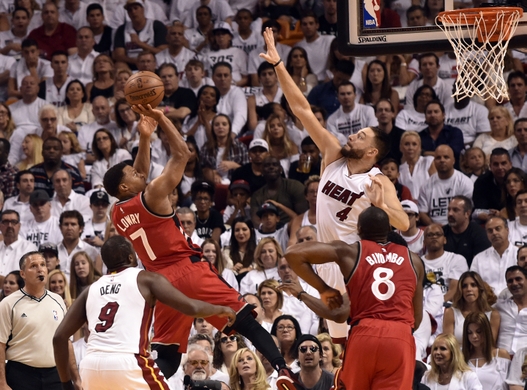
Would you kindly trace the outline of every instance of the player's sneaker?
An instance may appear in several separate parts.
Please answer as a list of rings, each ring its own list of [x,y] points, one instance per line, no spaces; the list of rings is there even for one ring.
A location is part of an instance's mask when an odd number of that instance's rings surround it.
[[[304,386],[299,382],[297,375],[292,372],[289,368],[285,367],[279,370],[279,376],[277,379],[276,385],[278,390],[306,390]]]

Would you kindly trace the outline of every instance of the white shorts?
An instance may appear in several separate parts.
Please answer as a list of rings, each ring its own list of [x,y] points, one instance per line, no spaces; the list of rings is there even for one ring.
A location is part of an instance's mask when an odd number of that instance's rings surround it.
[[[80,375],[82,379],[82,385],[85,390],[103,390],[126,389],[134,390],[145,389],[169,390],[167,383],[152,359],[146,358],[140,355],[113,353],[93,352],[85,355],[80,364]]]

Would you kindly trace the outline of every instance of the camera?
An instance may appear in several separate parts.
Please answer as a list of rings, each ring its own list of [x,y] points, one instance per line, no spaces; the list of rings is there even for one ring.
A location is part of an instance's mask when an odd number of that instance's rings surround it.
[[[185,374],[184,380],[184,384],[187,389],[192,390],[221,390],[222,386],[222,385],[220,381],[210,380],[191,380],[190,376],[186,375]]]

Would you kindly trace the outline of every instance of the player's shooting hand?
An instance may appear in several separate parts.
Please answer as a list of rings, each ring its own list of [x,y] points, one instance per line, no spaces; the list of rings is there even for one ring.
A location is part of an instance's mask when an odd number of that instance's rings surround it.
[[[140,119],[137,125],[137,129],[141,136],[144,136],[148,138],[151,136],[157,127],[158,123],[154,118],[141,114]]]
[[[328,287],[328,289],[320,294],[321,299],[324,303],[331,310],[333,310],[338,308],[342,306],[343,302],[343,298],[341,294],[338,290]]]
[[[140,105],[132,105],[132,110],[137,113],[141,115],[155,119],[158,122],[163,118],[164,114],[161,110],[157,109],[153,109],[150,104],[144,105],[138,104]]]
[[[366,194],[374,206],[382,208],[384,205],[384,189],[383,184],[379,176],[375,175],[370,175],[371,183],[368,187],[366,184],[365,189]]]
[[[267,53],[260,53],[260,57],[264,59],[270,63],[274,65],[280,61],[280,57],[276,49],[275,45],[273,32],[271,28],[267,27],[264,32],[263,35],[267,49]]]
[[[223,318],[227,317],[229,320],[227,324],[229,327],[233,325],[236,319],[236,312],[232,309],[230,307],[222,306],[217,306],[218,310],[217,316]]]

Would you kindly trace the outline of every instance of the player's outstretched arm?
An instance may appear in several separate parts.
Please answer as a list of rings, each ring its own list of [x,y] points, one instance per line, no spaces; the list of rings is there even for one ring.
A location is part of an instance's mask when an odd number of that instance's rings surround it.
[[[140,273],[137,280],[140,291],[147,301],[154,303],[156,299],[165,304],[186,315],[197,318],[200,317],[204,318],[212,316],[216,316],[228,318],[228,326],[232,326],[236,318],[236,313],[230,308],[225,306],[213,305],[199,300],[191,299],[170,284],[170,283],[164,276],[157,274],[145,271]]]
[[[385,175],[369,175],[372,182],[370,186],[366,186],[365,190],[368,197],[373,205],[385,211],[388,215],[391,225],[397,229],[404,231],[408,230],[409,226],[409,219],[400,202],[397,197],[397,193],[393,184]]]
[[[85,289],[75,301],[67,313],[65,317],[57,329],[53,338],[53,343],[55,360],[60,379],[63,383],[71,381],[70,363],[71,359],[70,354],[69,339],[76,331],[80,329],[87,320],[86,313],[86,301],[89,289]]]
[[[423,312],[423,293],[424,267],[423,263],[420,257],[414,253],[411,253],[411,259],[417,275],[416,289],[414,295],[413,301],[414,315],[414,329],[418,328],[422,320]]]
[[[139,140],[138,152],[136,158],[134,162],[134,167],[138,172],[148,176],[150,168],[150,139],[152,134],[157,127],[158,123],[154,118],[140,114],[140,119],[137,126],[137,129],[140,135]],[[136,113],[139,110],[136,105],[133,105],[132,108]]]
[[[279,65],[275,66],[276,73],[281,87],[294,115],[300,120],[324,157],[324,162],[326,166],[341,156],[340,152],[341,147],[336,137],[327,130],[322,127],[311,110],[310,104],[295,83],[287,71],[283,60]],[[271,28],[267,28],[263,34],[267,49],[267,53],[261,53],[260,56],[273,65],[277,64],[281,59],[275,46],[273,34]]]

